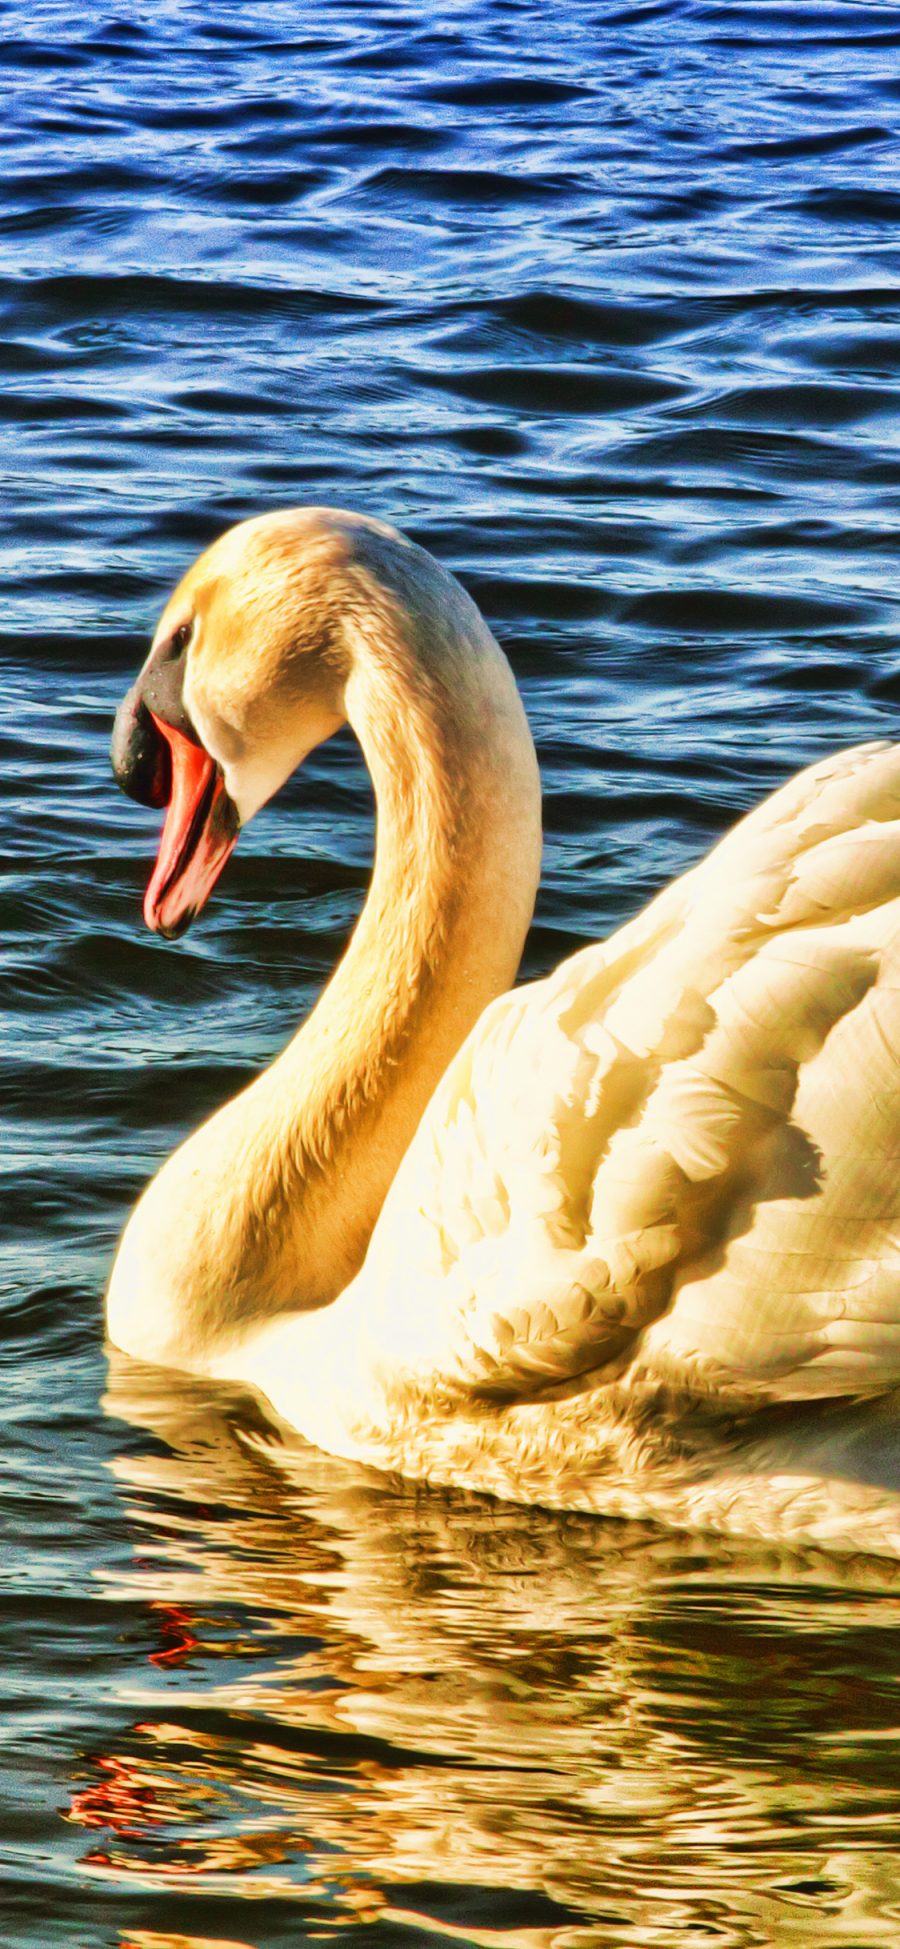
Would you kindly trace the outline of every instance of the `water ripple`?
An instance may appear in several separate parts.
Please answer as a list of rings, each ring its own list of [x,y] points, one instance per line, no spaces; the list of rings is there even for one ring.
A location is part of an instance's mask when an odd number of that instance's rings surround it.
[[[6,489],[0,551],[0,1010],[6,1117],[0,1242],[6,1587],[0,1607],[7,1790],[0,1827],[0,1911],[16,1947],[273,1949],[307,1931],[387,1948],[419,1938],[572,1949],[782,1941],[807,1949],[896,1943],[896,1586],[887,1570],[742,1551],[386,1484],[304,1451],[277,1471],[260,1451],[253,1404],[102,1356],[99,1296],[120,1222],[153,1164],[277,1049],[340,955],[363,897],[371,850],[371,795],[351,740],[338,738],[246,833],[204,925],[174,951],[141,930],[139,913],[156,821],[114,793],[106,760],[110,718],[172,580],[225,523],[290,501],[340,502],[400,523],[463,577],[512,657],[537,737],[545,784],[546,864],[524,968],[536,974],[627,915],[798,764],[848,741],[894,734],[900,685],[895,619],[900,506],[895,381],[900,331],[897,8],[864,0],[569,0],[564,16],[507,0],[418,12],[341,0],[315,11],[277,0],[259,18],[186,7],[80,18],[54,0],[3,12],[0,409]]]

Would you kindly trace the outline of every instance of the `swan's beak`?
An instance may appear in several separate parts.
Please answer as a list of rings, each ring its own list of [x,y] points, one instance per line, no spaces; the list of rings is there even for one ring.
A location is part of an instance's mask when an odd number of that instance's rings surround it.
[[[227,794],[221,769],[201,745],[184,715],[178,728],[159,715],[142,699],[139,682],[120,705],[113,734],[111,761],[120,788],[143,804],[167,807],[157,860],[144,900],[144,918],[150,928],[171,940],[184,933],[205,903],[236,842],[239,829],[238,812]]]
[[[237,841],[239,826],[236,810],[226,791],[221,770],[201,745],[150,713],[171,754],[172,785],[156,865],[146,892],[143,911],[148,926],[170,940],[183,934],[205,903]]]

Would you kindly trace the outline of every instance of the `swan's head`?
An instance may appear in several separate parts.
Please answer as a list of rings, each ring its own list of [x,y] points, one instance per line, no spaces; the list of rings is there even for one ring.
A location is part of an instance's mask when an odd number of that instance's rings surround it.
[[[222,536],[195,562],[166,605],[144,668],[118,711],[112,742],[113,769],[120,787],[144,804],[167,808],[158,857],[143,906],[148,925],[170,938],[182,933],[203,905],[236,842],[239,829],[276,792],[311,749],[333,733],[345,721],[344,690],[347,674],[344,620],[354,601],[353,566],[370,551],[407,546],[391,528],[350,515],[307,509],[271,514],[242,523]]]

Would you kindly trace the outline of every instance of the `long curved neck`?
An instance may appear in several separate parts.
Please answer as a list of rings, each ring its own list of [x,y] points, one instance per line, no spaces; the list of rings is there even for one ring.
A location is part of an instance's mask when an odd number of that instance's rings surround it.
[[[129,1322],[117,1330],[116,1305],[126,1283],[117,1264],[109,1299],[110,1333],[117,1343],[146,1357],[202,1367],[217,1348],[269,1314],[327,1304],[357,1272],[387,1191],[443,1070],[488,1002],[514,981],[533,907],[540,862],[540,789],[532,740],[509,666],[471,602],[450,578],[440,577],[439,600],[409,629],[407,611],[392,598],[364,604],[365,618],[347,629],[350,658],[345,705],[373,777],[377,811],[376,856],[369,894],[349,947],[314,1011],[274,1064],[185,1143],[150,1186],[122,1243],[123,1260],[134,1229],[142,1234],[129,1258],[156,1261],[155,1302],[125,1296]]]
[[[361,641],[347,689],[347,709],[372,775],[377,807],[376,857],[369,896],[347,952],[313,1013],[267,1077],[270,1108],[277,1106],[284,1214],[295,1240],[290,1303],[320,1304],[334,1297],[357,1271],[389,1185],[443,1070],[490,999],[512,985],[533,908],[540,858],[540,803],[536,761],[522,706],[508,666],[481,620],[476,656],[464,639],[450,665],[415,658],[401,636]]]

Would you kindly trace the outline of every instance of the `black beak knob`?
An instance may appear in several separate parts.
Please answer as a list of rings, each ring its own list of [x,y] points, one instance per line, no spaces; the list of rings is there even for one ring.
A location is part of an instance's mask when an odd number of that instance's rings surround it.
[[[130,797],[145,806],[160,807],[168,804],[171,794],[171,758],[168,744],[157,728],[136,684],[125,696],[116,714],[111,743],[112,770],[118,786]]]

